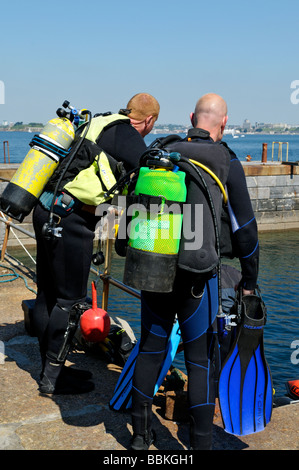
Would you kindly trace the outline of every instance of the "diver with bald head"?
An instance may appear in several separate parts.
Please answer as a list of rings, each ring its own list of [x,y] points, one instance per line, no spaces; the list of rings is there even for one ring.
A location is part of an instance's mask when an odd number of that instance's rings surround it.
[[[147,450],[155,439],[155,433],[152,427],[152,407],[154,387],[165,357],[165,353],[176,315],[180,325],[181,334],[184,345],[184,355],[188,378],[188,397],[190,420],[190,448],[201,450],[212,449],[212,430],[218,374],[215,365],[215,358],[219,351],[217,347],[217,329],[218,295],[217,268],[219,264],[219,253],[216,249],[215,225],[204,193],[193,172],[187,181],[187,204],[191,209],[191,226],[195,228],[194,215],[199,207],[203,205],[203,221],[202,225],[203,239],[202,246],[195,250],[188,249],[183,235],[181,239],[176,275],[172,293],[141,291],[141,332],[140,345],[133,378],[132,399],[132,413],[133,435],[131,450]],[[194,112],[190,114],[192,126],[186,137],[167,146],[167,152],[177,152],[188,159],[192,159],[209,167],[220,179],[227,192],[229,213],[232,221],[233,239],[241,265],[242,277],[240,283],[244,294],[253,293],[257,282],[259,256],[257,226],[247,188],[244,172],[240,162],[234,153],[222,140],[228,118],[226,101],[214,92],[203,96],[197,101]],[[209,184],[218,224],[220,224],[222,205],[222,196],[218,186],[208,175],[204,175]],[[184,234],[185,212],[184,212],[182,233]]]
[[[191,122],[194,128],[203,128],[209,131],[211,138],[215,141],[219,141],[222,139],[224,131],[228,118],[227,111],[227,107],[226,103],[222,97],[218,95],[213,93],[209,93],[200,98],[197,102],[194,113],[191,113],[190,116]]]

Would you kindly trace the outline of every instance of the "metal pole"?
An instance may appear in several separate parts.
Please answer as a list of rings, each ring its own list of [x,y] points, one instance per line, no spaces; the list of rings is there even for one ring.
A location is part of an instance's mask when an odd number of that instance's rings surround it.
[[[6,250],[9,237],[10,227],[10,223],[11,219],[9,218],[7,222],[4,238],[1,251],[1,262],[5,261],[4,260]]]
[[[266,163],[267,161],[267,143],[263,143],[262,146],[263,144],[262,157],[262,163]]]
[[[140,293],[134,289],[126,285],[114,278],[110,275],[112,256],[113,237],[111,236],[111,232],[109,232],[109,238],[107,239],[106,250],[106,259],[103,273],[99,273],[98,271],[91,267],[91,272],[99,277],[103,282],[103,291],[102,308],[106,310],[107,309],[109,288],[109,284],[110,284],[135,297],[140,300]],[[11,219],[6,219],[0,216],[0,223],[1,221],[7,225],[5,236],[8,239],[10,228],[11,227],[16,229],[34,239],[36,238],[34,234],[26,230],[11,222]],[[1,257],[1,262],[4,257],[5,252],[2,248]],[[110,230],[113,229],[113,225],[110,225]]]
[[[6,157],[5,144],[7,144],[8,159],[8,163],[10,163],[10,159],[9,146],[9,141],[5,140],[7,141],[3,141],[3,145],[4,159],[4,163],[6,163]]]
[[[282,142],[278,142],[279,146],[278,153],[278,161],[282,161]]]
[[[102,305],[102,309],[107,310],[108,305],[109,287],[108,277],[110,274],[111,268],[112,252],[113,240],[114,218],[113,214],[108,213],[107,218],[107,232],[105,256],[104,277],[102,278],[103,282]]]
[[[6,225],[10,225],[13,228],[18,230],[28,236],[34,239],[36,238],[34,234],[11,222],[11,219],[6,219],[2,217],[0,217],[0,221],[4,222]]]
[[[104,282],[110,283],[110,284],[115,286],[127,293],[139,299],[141,298],[141,297],[140,293],[129,287],[119,281],[108,275],[106,275],[102,273],[102,274],[99,275],[100,279]]]

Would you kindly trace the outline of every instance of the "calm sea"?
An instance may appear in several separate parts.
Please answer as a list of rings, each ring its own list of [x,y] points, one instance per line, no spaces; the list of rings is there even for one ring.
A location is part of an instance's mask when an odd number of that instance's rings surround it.
[[[273,142],[276,142],[274,145],[273,160],[278,162],[278,151],[279,145],[277,142],[284,142],[281,146],[282,150],[282,159],[286,160],[287,143],[288,141],[288,161],[299,161],[299,135],[251,135],[243,134],[244,137],[233,138],[231,135],[225,135],[224,139],[236,154],[241,161],[246,161],[246,156],[250,155],[253,161],[261,161],[263,143],[267,143],[268,155],[268,161],[272,161],[272,148]],[[29,144],[34,134],[26,132],[0,132],[0,163],[4,162],[3,141],[9,141],[10,159],[10,163],[21,163],[29,149]],[[166,134],[149,134],[145,139],[147,145],[157,138]]]
[[[244,134],[237,137],[227,134],[223,139],[236,154],[241,161],[246,161],[247,154],[251,156],[251,161],[261,161],[263,147],[263,143],[267,143],[267,158],[270,163],[272,160],[272,148],[273,150],[273,161],[278,161],[279,142],[281,142],[282,159],[285,161],[288,154],[288,161],[294,162],[295,161],[299,161],[299,135],[272,135]],[[156,138],[164,136],[165,135],[153,135],[151,134],[145,137],[145,140],[148,145]]]
[[[299,377],[299,348],[295,349],[299,342],[299,323],[298,292],[299,288],[298,263],[299,231],[288,231],[286,232],[279,232],[260,234],[260,243],[261,249],[259,283],[268,311],[267,322],[265,330],[265,346],[266,356],[271,369],[276,396],[281,396],[285,394],[285,381]],[[248,135],[235,139],[228,134],[224,139],[235,152],[241,161],[245,161],[247,155],[251,155],[253,161],[261,161],[263,143],[268,143],[268,161],[272,161],[272,142],[289,142],[289,161],[299,161],[299,135]],[[139,337],[139,324],[140,312],[138,300],[114,287],[110,287],[109,312],[112,316],[119,316],[127,320],[133,329],[137,338]],[[0,163],[3,163],[3,140],[9,141],[11,163],[21,163],[29,149],[28,145],[34,134],[21,132],[0,132]],[[112,266],[112,275],[117,279],[122,280],[124,260],[114,254]],[[176,356],[175,365],[185,371],[182,352]],[[160,135],[150,135],[146,137],[147,145]],[[277,161],[278,144],[275,144],[274,160]],[[282,144],[284,161],[285,160],[286,144]],[[23,262],[30,261],[24,253]]]

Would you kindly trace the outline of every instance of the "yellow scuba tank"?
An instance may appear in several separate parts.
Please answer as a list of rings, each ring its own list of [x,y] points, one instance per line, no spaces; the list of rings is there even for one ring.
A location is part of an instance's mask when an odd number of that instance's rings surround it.
[[[124,274],[124,283],[134,288],[147,291],[162,292],[168,292],[172,291],[176,270],[181,234],[183,214],[182,205],[186,200],[187,191],[185,181],[185,173],[172,163],[181,156],[176,153],[169,154],[169,158],[165,157],[165,152],[158,151],[164,156],[154,160],[148,160],[146,166],[140,168],[139,174],[135,189],[136,200],[138,205],[131,222]]]
[[[35,135],[30,144],[31,148],[11,180],[6,187],[1,196],[0,201],[0,209],[9,216],[21,222],[31,211],[36,204],[46,184],[52,175],[59,163],[60,159],[66,156],[75,136],[75,129],[70,119],[65,117],[58,117],[49,121],[42,130],[39,135]]]

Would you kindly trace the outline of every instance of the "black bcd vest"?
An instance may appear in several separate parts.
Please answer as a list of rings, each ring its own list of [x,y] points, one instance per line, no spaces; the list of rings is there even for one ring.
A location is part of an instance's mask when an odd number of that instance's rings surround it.
[[[178,165],[181,170],[186,172],[187,198],[183,215],[183,225],[178,262],[178,266],[183,269],[198,273],[209,272],[219,264],[219,255],[216,239],[215,223],[217,225],[220,245],[221,243],[221,220],[223,201],[222,195],[219,185],[209,173],[200,167],[193,168],[187,163],[179,161]],[[228,175],[230,163],[230,155],[225,143],[211,141],[208,132],[200,129],[190,129],[186,138],[182,139],[175,135],[166,137],[166,146],[161,138],[159,143],[153,143],[155,147],[163,148],[169,152],[178,152],[183,156],[196,161],[200,163],[212,171],[225,187]],[[200,172],[208,188],[208,193],[197,171]],[[212,200],[213,208],[210,201],[209,193]],[[214,221],[213,211],[216,219]]]

